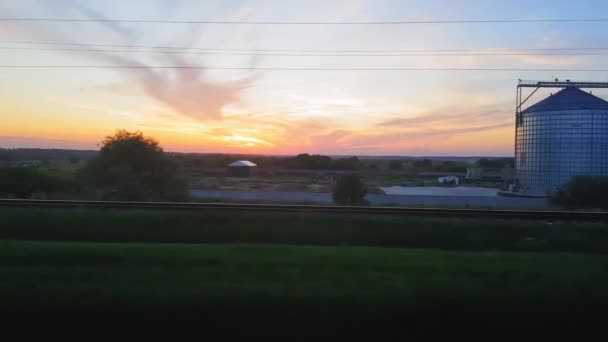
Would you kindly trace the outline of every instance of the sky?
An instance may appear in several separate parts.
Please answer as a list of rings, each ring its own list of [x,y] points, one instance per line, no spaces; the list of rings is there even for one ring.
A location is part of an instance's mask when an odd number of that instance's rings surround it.
[[[181,152],[271,154],[321,153],[334,155],[513,156],[515,89],[518,79],[533,80],[565,79],[608,82],[608,72],[472,71],[437,71],[219,70],[213,68],[296,68],[313,69],[352,68],[492,68],[559,69],[608,69],[606,56],[591,55],[557,56],[536,55],[480,56],[476,55],[412,56],[362,56],[341,51],[412,50],[608,47],[607,22],[386,25],[259,25],[78,22],[0,21],[0,65],[139,66],[135,69],[79,68],[2,68],[0,80],[0,148],[26,147],[96,149],[103,138],[119,129],[140,131],[159,140],[165,150]],[[608,9],[606,0],[585,1],[393,0],[200,1],[194,0],[24,0],[0,2],[0,18],[116,19],[194,21],[379,21],[603,18]],[[153,66],[194,67],[198,69],[160,69]],[[549,95],[540,91],[530,102]],[[174,49],[155,49],[160,46]]]

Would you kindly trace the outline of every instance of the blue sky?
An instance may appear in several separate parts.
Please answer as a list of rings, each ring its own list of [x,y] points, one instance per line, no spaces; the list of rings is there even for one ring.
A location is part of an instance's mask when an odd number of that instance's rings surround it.
[[[146,67],[161,65],[191,65],[203,67],[392,68],[499,68],[608,69],[605,56],[502,56],[380,57],[201,55],[120,52],[98,46],[99,52],[22,50],[13,48],[71,48],[15,43],[30,41],[37,42],[198,47],[218,49],[347,50],[536,48],[608,47],[607,23],[531,23],[358,26],[272,25],[189,25],[181,24],[0,22],[0,47],[9,47],[0,54],[1,65],[139,65],[147,68],[136,70],[58,70],[6,69],[0,87],[0,115],[5,124],[0,129],[0,147],[23,146],[93,148],[103,136],[123,127],[157,137],[168,150],[205,152],[373,154],[430,155],[512,155],[514,98],[516,79],[569,79],[608,81],[608,73],[540,72],[292,71],[160,70]],[[368,0],[334,1],[146,1],[26,0],[0,3],[0,17],[145,19],[149,20],[274,21],[353,21],[543,19],[602,18],[608,11],[607,1],[372,1]]]

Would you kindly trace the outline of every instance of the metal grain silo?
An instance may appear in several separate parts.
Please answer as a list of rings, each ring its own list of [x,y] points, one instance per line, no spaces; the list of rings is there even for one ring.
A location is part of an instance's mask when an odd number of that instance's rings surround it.
[[[545,82],[553,85],[557,84],[564,88],[556,93],[520,112],[522,102],[520,96],[516,123],[515,156],[516,180],[516,191],[531,195],[545,195],[554,191],[567,182],[575,175],[608,175],[608,102],[580,89],[577,84],[569,82]],[[598,82],[594,88],[602,88]]]

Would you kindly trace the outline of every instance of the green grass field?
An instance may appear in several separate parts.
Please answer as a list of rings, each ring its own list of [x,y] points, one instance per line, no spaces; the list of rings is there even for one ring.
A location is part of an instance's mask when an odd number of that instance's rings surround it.
[[[111,211],[98,211],[78,210],[68,211],[54,210],[50,211],[38,210],[0,209],[0,240],[23,240],[170,243],[249,243],[301,245],[428,248],[448,250],[489,251],[565,252],[603,254],[608,253],[608,226],[604,223],[577,223],[567,222],[550,224],[542,221],[531,221],[476,219],[452,219],[409,217],[388,217],[343,215],[211,212]]]
[[[129,325],[135,317],[150,317],[163,327],[172,319],[200,326],[229,326],[243,330],[245,326],[280,328],[297,335],[315,330],[358,333],[357,328],[371,325],[401,329],[405,325],[426,326],[458,321],[463,327],[511,322],[538,325],[540,317],[557,324],[579,320],[589,323],[608,305],[608,227],[604,224],[526,222],[522,221],[358,216],[208,212],[114,211],[1,209],[0,214],[0,303],[3,312],[16,313],[19,321],[31,322],[37,315],[43,322],[58,316],[64,322],[101,313]]]
[[[324,303],[340,311],[333,305],[341,303],[348,306],[379,307],[398,309],[422,309],[442,305],[446,310],[457,309],[459,305],[473,305],[480,310],[517,309],[513,304],[528,306],[526,310],[542,309],[542,303],[560,304],[572,310],[586,306],[608,304],[605,290],[608,286],[608,257],[561,254],[493,253],[474,253],[400,249],[325,247],[300,247],[255,245],[163,245],[25,242],[0,241],[0,297],[4,308],[44,307],[48,305],[75,308],[126,307],[147,308],[203,307],[207,305],[228,304],[285,305],[289,303]]]

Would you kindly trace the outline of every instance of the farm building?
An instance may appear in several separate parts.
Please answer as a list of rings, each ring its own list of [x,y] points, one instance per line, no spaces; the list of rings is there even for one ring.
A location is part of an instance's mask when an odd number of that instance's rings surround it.
[[[257,165],[249,161],[238,161],[228,165],[226,172],[227,176],[232,177],[248,177],[255,176],[257,168]]]
[[[560,82],[555,82],[539,82],[519,85],[538,89],[544,87],[562,88],[562,90],[523,110],[522,106],[525,101],[521,99],[517,109],[515,157],[516,173],[514,188],[518,187],[517,191],[530,194],[543,195],[554,191],[567,182],[575,175],[604,176],[608,175],[608,102],[579,88],[608,88],[608,83],[594,83]]]

